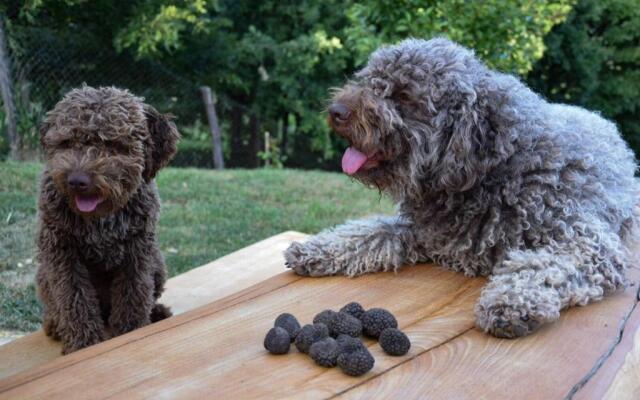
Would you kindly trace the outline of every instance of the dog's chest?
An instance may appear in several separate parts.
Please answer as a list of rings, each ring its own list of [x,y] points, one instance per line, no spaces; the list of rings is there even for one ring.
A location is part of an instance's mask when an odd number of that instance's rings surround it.
[[[124,218],[120,215],[113,215],[96,221],[92,221],[79,229],[75,236],[77,240],[81,242],[81,252],[85,263],[89,269],[97,271],[107,271],[125,265],[128,259],[127,255],[130,251],[131,243],[137,235],[141,234],[141,227],[137,224],[131,224],[130,218]]]

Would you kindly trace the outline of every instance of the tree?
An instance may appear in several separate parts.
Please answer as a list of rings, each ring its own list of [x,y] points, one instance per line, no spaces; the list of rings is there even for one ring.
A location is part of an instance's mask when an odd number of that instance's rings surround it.
[[[321,114],[329,87],[340,84],[347,70],[350,53],[343,49],[340,33],[347,22],[341,7],[345,2],[333,0],[323,1],[283,2],[271,0],[258,3],[249,1],[231,1],[209,2],[204,10],[192,11],[192,18],[201,27],[192,29],[174,21],[185,14],[185,10],[175,10],[173,20],[167,16],[166,7],[155,1],[155,9],[139,8],[141,14],[134,16],[132,22],[115,39],[123,49],[132,49],[138,56],[157,60],[194,79],[212,86],[219,95],[221,106],[230,110],[232,155],[231,164],[255,166],[258,161],[256,150],[262,148],[260,130],[268,130],[281,141],[290,143],[289,164],[311,167],[333,155],[333,140]],[[161,21],[174,28],[157,28],[158,36],[146,34],[135,21]],[[292,149],[302,143],[307,147],[301,153]],[[296,126],[294,137],[288,137],[291,125]],[[163,40],[164,32],[172,32]]]
[[[7,127],[7,134],[10,146],[10,157],[15,160],[20,160],[21,156],[21,137],[17,131],[16,112],[13,97],[13,93],[10,69],[10,64],[5,41],[4,22],[0,18],[0,90],[5,112],[5,120]]]
[[[436,1],[410,0],[367,0],[357,2],[350,8],[348,13],[351,26],[347,28],[349,47],[357,49],[359,63],[363,62],[371,51],[385,43],[391,43],[410,36],[421,38],[437,36],[445,36],[475,50],[477,55],[490,66],[507,72],[525,75],[532,67],[533,63],[543,55],[544,50],[543,37],[553,26],[563,21],[571,9],[574,0],[539,1],[517,0],[512,1],[496,0],[474,1],[458,0]]]
[[[95,0],[88,2],[84,0],[34,0],[26,1],[9,0],[0,3],[0,14],[6,23],[8,44],[13,70],[14,95],[18,117],[18,130],[27,151],[38,147],[38,125],[45,111],[49,109],[69,90],[84,83],[94,86],[111,85],[127,88],[159,109],[177,115],[180,127],[192,125],[195,121],[204,120],[204,110],[196,82],[185,79],[159,63],[148,60],[136,59],[130,51],[116,48],[115,39],[140,5],[147,0]]]
[[[640,9],[636,0],[581,0],[564,23],[555,27],[544,40],[548,50],[529,76],[528,81],[530,85],[553,101],[573,103],[595,110],[601,111],[604,115],[615,120],[636,154],[640,154],[640,75]]]
[[[469,2],[462,0],[427,2],[415,0],[317,1],[284,2],[271,0],[259,2],[230,0],[186,2],[181,3],[153,0],[137,8],[131,21],[118,35],[116,41],[120,48],[133,50],[138,56],[159,60],[214,87],[222,102],[232,109],[232,152],[238,146],[238,154],[254,151],[260,138],[259,130],[279,131],[277,137],[290,145],[285,150],[289,165],[304,166],[322,165],[324,161],[335,159],[342,145],[328,130],[321,113],[328,96],[328,88],[341,84],[355,69],[363,64],[371,51],[384,43],[391,43],[408,36],[427,37],[443,34],[474,48],[490,65],[524,74],[542,54],[544,34],[565,18],[570,9],[571,0],[547,1],[498,1]],[[243,150],[242,143],[250,143]],[[289,132],[293,125],[293,138]]]
[[[22,9],[17,0],[11,0],[8,15],[17,30],[32,38],[37,31],[38,40],[26,40],[25,55],[46,48],[58,56],[43,68],[85,76],[90,71],[87,83],[112,81],[145,96],[163,109],[178,115],[179,125],[203,118],[201,105],[189,105],[185,96],[173,101],[175,88],[189,86],[198,100],[198,85],[209,85],[217,94],[224,140],[230,147],[229,166],[257,166],[261,162],[257,154],[265,130],[277,141],[288,166],[334,168],[345,144],[329,131],[323,115],[331,87],[340,86],[353,72],[364,64],[370,52],[381,45],[394,43],[409,36],[427,38],[442,34],[476,49],[478,55],[494,67],[524,74],[542,54],[544,34],[568,14],[572,0],[540,1],[516,0],[465,1],[383,0],[303,0],[294,2],[235,0],[97,0],[89,2],[82,0],[29,0]],[[156,71],[158,66],[177,78],[156,82],[145,72]],[[118,75],[109,70],[94,54],[102,54],[117,61]],[[64,87],[53,85],[46,90],[57,98]]]

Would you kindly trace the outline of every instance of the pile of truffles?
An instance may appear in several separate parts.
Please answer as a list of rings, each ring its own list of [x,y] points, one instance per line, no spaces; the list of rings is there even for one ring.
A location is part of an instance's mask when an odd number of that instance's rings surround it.
[[[316,315],[313,319],[313,324],[309,324],[302,327],[292,314],[286,313],[280,314],[264,339],[264,346],[271,354],[285,354],[289,352],[291,342],[301,352],[309,355],[318,365],[329,368],[337,366],[347,375],[360,376],[372,369],[375,362],[374,358],[360,339],[361,334],[376,339],[387,354],[394,356],[402,356],[408,352],[411,344],[407,336],[399,330],[396,318],[387,310],[380,308],[373,308],[366,311],[359,303],[353,302],[346,305],[338,312],[331,310],[325,310]]]

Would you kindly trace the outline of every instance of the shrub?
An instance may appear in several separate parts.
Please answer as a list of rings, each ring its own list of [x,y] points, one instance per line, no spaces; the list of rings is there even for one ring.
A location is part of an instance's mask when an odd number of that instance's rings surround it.
[[[178,167],[213,168],[213,157],[211,143],[203,141],[183,138],[178,145],[178,150],[171,164],[173,167]]]

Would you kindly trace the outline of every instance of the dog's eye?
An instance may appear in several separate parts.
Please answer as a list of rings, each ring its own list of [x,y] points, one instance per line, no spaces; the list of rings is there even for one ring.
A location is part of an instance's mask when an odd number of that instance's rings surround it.
[[[398,92],[400,93],[396,94],[396,99],[401,102],[410,102],[411,100],[410,96],[407,93],[403,92]]]
[[[58,142],[57,146],[62,149],[66,149],[71,147],[71,140],[67,139],[65,140],[61,140],[63,141]]]
[[[118,141],[110,141],[106,142],[107,149],[108,148],[114,152],[123,153],[128,153],[129,151],[129,147],[123,143]]]

